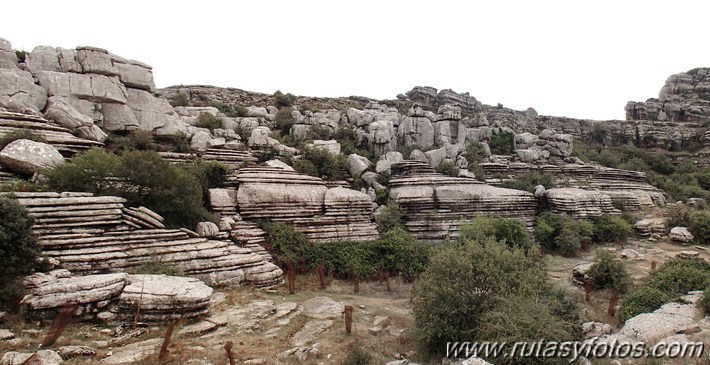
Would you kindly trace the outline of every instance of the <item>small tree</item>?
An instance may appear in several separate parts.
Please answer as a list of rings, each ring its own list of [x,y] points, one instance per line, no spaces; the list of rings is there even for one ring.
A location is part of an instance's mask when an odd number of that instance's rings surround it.
[[[527,252],[533,245],[532,239],[521,221],[514,219],[506,219],[497,217],[477,216],[462,226],[459,232],[460,236],[459,240],[471,240],[479,242],[487,242],[491,237],[496,241],[505,243],[509,247],[522,249]]]
[[[8,302],[21,296],[21,286],[17,281],[18,276],[30,273],[35,266],[36,258],[42,252],[36,237],[31,230],[33,220],[25,208],[19,205],[16,200],[0,195],[0,242],[0,279],[4,283],[0,288],[0,306],[4,307]]]
[[[612,242],[616,240],[620,240],[625,241],[633,232],[631,224],[630,224],[619,216],[603,215],[599,217],[595,217],[592,221],[594,225],[594,240],[597,242]]]
[[[492,153],[502,155],[511,155],[514,151],[514,134],[508,131],[504,131],[496,132],[494,131],[490,139],[490,148]]]
[[[630,276],[624,264],[621,260],[616,258],[609,252],[605,250],[599,250],[593,264],[588,272],[592,284],[595,289],[611,289],[620,292],[625,292],[630,283]]]

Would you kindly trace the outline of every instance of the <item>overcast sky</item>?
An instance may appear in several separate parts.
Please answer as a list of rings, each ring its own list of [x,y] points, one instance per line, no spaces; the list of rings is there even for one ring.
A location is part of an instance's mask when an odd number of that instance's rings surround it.
[[[594,119],[623,119],[626,101],[643,101],[656,95],[669,75],[697,67],[710,66],[710,48],[707,44],[707,15],[710,10],[710,1],[501,1],[432,0],[428,1],[293,1],[210,1],[39,1],[4,1],[0,33],[18,49],[30,50],[39,44],[70,48],[87,44],[104,48],[116,54],[152,65],[157,86],[205,84],[271,93],[277,90],[311,96],[344,96],[357,95],[389,100],[419,84],[469,93],[484,103],[522,109],[533,107],[541,114]]]

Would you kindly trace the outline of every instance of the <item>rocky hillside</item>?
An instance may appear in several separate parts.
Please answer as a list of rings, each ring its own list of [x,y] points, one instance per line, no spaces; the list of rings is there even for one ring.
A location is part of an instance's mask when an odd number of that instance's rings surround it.
[[[609,243],[627,238],[633,223],[643,240],[637,251],[621,250],[622,257],[653,253],[646,245],[664,239],[668,227],[673,240],[686,243],[704,240],[703,205],[697,198],[710,197],[710,171],[700,169],[710,141],[710,97],[706,83],[707,68],[670,76],[657,99],[627,103],[627,120],[594,121],[540,115],[533,109],[518,111],[484,104],[467,93],[418,86],[388,101],[359,97],[326,98],[260,93],[198,85],[155,89],[151,67],[92,46],[69,49],[41,46],[28,53],[15,52],[9,42],[0,38],[0,198],[20,204],[33,220],[30,228],[39,241],[47,267],[25,279],[27,294],[21,302],[39,320],[52,317],[70,302],[81,319],[111,325],[133,322],[153,323],[179,318],[192,323],[185,334],[196,337],[225,326],[243,326],[245,320],[276,326],[259,332],[291,345],[268,347],[284,362],[321,356],[319,351],[339,351],[335,342],[320,338],[330,349],[322,350],[314,342],[330,330],[345,304],[327,300],[330,314],[316,322],[297,302],[271,299],[250,302],[247,309],[236,309],[241,285],[284,292],[284,268],[311,258],[306,248],[320,247],[335,256],[342,250],[401,247],[426,241],[438,243],[464,236],[466,223],[486,216],[514,226],[531,246],[533,236],[550,254],[566,242],[574,255],[590,242]],[[383,268],[358,261],[347,251],[327,268],[356,283],[381,276]],[[390,341],[404,343],[402,327],[363,310],[375,330],[360,330],[360,335],[390,331]],[[169,215],[187,206],[196,209],[180,226],[169,226]],[[679,198],[695,204],[699,211],[668,211],[669,201],[676,210],[687,205],[671,203]],[[163,201],[131,205],[128,201],[158,193]],[[231,334],[224,328],[212,338],[210,352]],[[318,266],[321,279],[329,256],[308,264],[302,271]],[[130,363],[131,358],[105,355],[102,363]],[[398,308],[395,316],[410,326],[409,309]],[[212,287],[222,287],[231,297],[214,298]],[[10,340],[3,348],[19,349],[25,342]],[[390,234],[386,220],[396,220],[398,233]],[[286,254],[292,244],[304,258]],[[56,171],[66,171],[65,181],[57,182]],[[124,349],[121,341],[102,344]],[[107,332],[120,339],[122,330]],[[409,264],[414,254],[399,259]]]

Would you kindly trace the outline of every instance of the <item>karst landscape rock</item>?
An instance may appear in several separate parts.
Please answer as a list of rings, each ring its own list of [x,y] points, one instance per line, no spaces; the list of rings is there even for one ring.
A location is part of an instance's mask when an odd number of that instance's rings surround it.
[[[537,243],[541,217],[550,214],[581,220],[626,219],[634,236],[629,241],[612,240],[597,246],[623,261],[631,273],[631,283],[639,287],[659,265],[676,258],[698,262],[710,259],[700,221],[710,181],[698,169],[709,167],[710,127],[709,68],[699,68],[669,76],[656,98],[625,104],[626,120],[595,121],[540,115],[532,108],[520,111],[485,104],[467,93],[419,85],[389,101],[361,97],[325,98],[263,93],[201,85],[182,85],[156,89],[151,66],[96,47],[80,46],[72,50],[40,45],[19,59],[9,40],[0,40],[0,193],[18,203],[32,218],[31,230],[40,244],[42,265],[21,280],[25,293],[18,305],[23,309],[24,326],[0,317],[0,364],[24,364],[31,355],[36,364],[139,364],[156,362],[168,322],[178,323],[170,352],[188,364],[226,364],[225,341],[232,341],[240,362],[251,364],[341,363],[352,348],[381,346],[375,361],[404,365],[424,361],[414,345],[410,294],[413,284],[408,276],[391,277],[380,267],[362,275],[352,262],[314,263],[300,268],[297,257],[280,256],[272,225],[287,227],[313,245],[359,245],[387,237],[382,224],[394,206],[404,233],[421,245],[434,246],[456,241],[475,217],[495,217],[521,223],[526,234]],[[100,181],[98,192],[54,191],[45,184],[51,171],[99,148],[120,154],[127,147],[154,150],[161,160],[182,168],[207,163],[223,168],[223,184],[203,187],[202,203],[212,215],[192,226],[175,226],[150,207],[129,205],[129,199],[105,192],[119,190],[141,194],[140,187],[114,176]],[[592,300],[583,300],[594,257],[592,248],[567,256],[542,248],[550,279],[572,300],[580,315],[580,333],[607,341],[694,341],[710,334],[710,322],[704,317],[702,288],[665,300],[659,308],[622,320],[605,314],[610,293],[595,290]],[[660,160],[676,166],[692,165],[696,191],[681,193],[650,165]],[[75,304],[71,326],[55,346],[36,351],[52,322],[67,304]],[[599,151],[590,158],[593,149],[626,148],[637,155],[623,164]],[[355,307],[353,335],[345,335],[345,306]],[[289,294],[287,276],[292,264],[298,270],[296,295]],[[450,362],[458,364],[488,363],[473,357]],[[643,159],[651,151],[657,160]]]

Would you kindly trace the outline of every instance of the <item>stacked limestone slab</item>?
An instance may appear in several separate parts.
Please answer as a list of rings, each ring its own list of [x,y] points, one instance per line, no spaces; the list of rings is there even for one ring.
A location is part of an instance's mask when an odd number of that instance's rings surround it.
[[[520,219],[529,229],[533,229],[537,208],[537,202],[533,195],[522,191],[495,187],[470,179],[445,176],[434,172],[426,163],[418,161],[403,161],[392,165],[393,176],[390,180],[390,198],[398,203],[403,210],[404,223],[407,229],[417,238],[423,240],[442,240],[448,237],[457,237],[460,226],[473,217],[480,215]]]
[[[613,206],[611,197],[598,191],[592,191],[574,188],[556,188],[545,191],[545,196],[549,210],[553,213],[567,215],[577,218],[581,218],[596,217],[605,214],[620,214],[621,212]]]
[[[173,266],[188,276],[200,278],[210,285],[252,285],[260,287],[271,287],[282,283],[282,271],[264,258],[261,252],[256,253],[248,247],[238,247],[230,241],[195,237],[185,230],[162,228],[161,217],[145,208],[126,208],[123,204],[125,200],[115,197],[97,197],[82,193],[17,193],[18,202],[26,207],[35,220],[34,231],[39,235],[44,255],[58,259],[63,267],[75,273],[84,275],[111,272],[126,272],[141,266],[158,262]]]
[[[45,314],[51,319],[59,309],[69,303],[77,304],[75,315],[86,320],[98,319],[106,323],[133,322],[138,311],[140,322],[164,322],[173,319],[193,319],[207,314],[213,289],[195,278],[158,275],[130,275],[123,273],[75,276],[65,268],[45,273],[37,273],[26,278],[24,282],[28,292],[22,301],[33,317],[41,317]]]
[[[510,162],[512,163],[481,163],[487,177],[502,176],[502,180],[519,178],[531,172],[544,172],[553,174],[555,187],[569,187],[582,189],[606,195],[622,204],[626,209],[634,211],[645,207],[664,206],[667,202],[661,191],[645,181],[646,177],[645,173],[641,172],[609,168],[591,164],[537,165]],[[501,180],[491,180],[491,184],[500,184]]]
[[[365,193],[339,187],[329,189],[321,179],[278,168],[258,167],[260,168],[244,168],[236,175],[239,186],[237,196],[237,204],[240,215],[247,220],[267,219],[286,223],[304,234],[313,241],[325,241],[342,239],[349,240],[371,240],[378,236],[377,228],[371,217],[373,209],[372,199]]]
[[[0,111],[0,137],[19,131],[28,131],[43,138],[49,144],[53,145],[61,153],[65,156],[71,156],[79,152],[85,151],[93,147],[102,147],[103,143],[74,136],[70,130],[55,124],[41,117],[25,114],[5,112]]]

